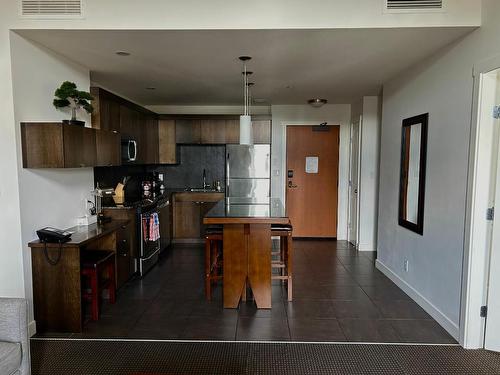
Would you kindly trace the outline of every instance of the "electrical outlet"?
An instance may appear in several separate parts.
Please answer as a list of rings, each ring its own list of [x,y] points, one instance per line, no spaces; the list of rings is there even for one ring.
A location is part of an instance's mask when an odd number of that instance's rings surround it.
[[[406,260],[404,262],[404,270],[405,272],[409,272],[409,262],[410,261]]]

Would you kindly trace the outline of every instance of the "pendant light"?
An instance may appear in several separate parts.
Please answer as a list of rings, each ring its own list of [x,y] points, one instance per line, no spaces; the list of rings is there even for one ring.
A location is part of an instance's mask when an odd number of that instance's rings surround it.
[[[252,58],[249,56],[242,56],[238,58],[243,62],[243,83],[244,109],[244,113],[240,117],[240,145],[253,145],[253,138],[252,125],[251,118],[249,110],[249,95],[248,76],[253,72],[248,72],[247,69],[246,62]]]

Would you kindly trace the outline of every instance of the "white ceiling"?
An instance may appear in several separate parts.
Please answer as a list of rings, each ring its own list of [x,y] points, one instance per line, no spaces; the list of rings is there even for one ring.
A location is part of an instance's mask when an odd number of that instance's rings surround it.
[[[254,98],[265,98],[270,104],[303,104],[310,98],[319,97],[328,99],[330,103],[349,103],[363,95],[378,94],[383,83],[411,65],[433,54],[441,48],[473,30],[469,27],[457,28],[373,29],[297,30],[134,31],[84,30],[19,30],[19,34],[35,41],[89,68],[92,81],[144,105],[225,105],[240,104],[242,100],[241,65],[236,57],[247,54],[253,57],[248,69],[254,71]],[[116,56],[115,51],[130,51],[129,57]],[[154,92],[145,88],[155,86]]]

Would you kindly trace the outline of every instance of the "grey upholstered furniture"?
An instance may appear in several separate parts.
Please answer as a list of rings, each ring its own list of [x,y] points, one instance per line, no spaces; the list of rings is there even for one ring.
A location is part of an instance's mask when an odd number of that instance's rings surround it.
[[[0,375],[30,375],[30,361],[27,326],[27,305],[25,299],[5,298],[0,298]]]

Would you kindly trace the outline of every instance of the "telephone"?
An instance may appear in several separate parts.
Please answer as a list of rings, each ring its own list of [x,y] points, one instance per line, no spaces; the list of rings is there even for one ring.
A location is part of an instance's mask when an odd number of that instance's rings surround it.
[[[69,241],[71,238],[72,232],[67,231],[51,227],[46,227],[36,231],[36,232],[41,242],[58,243],[63,243]]]

